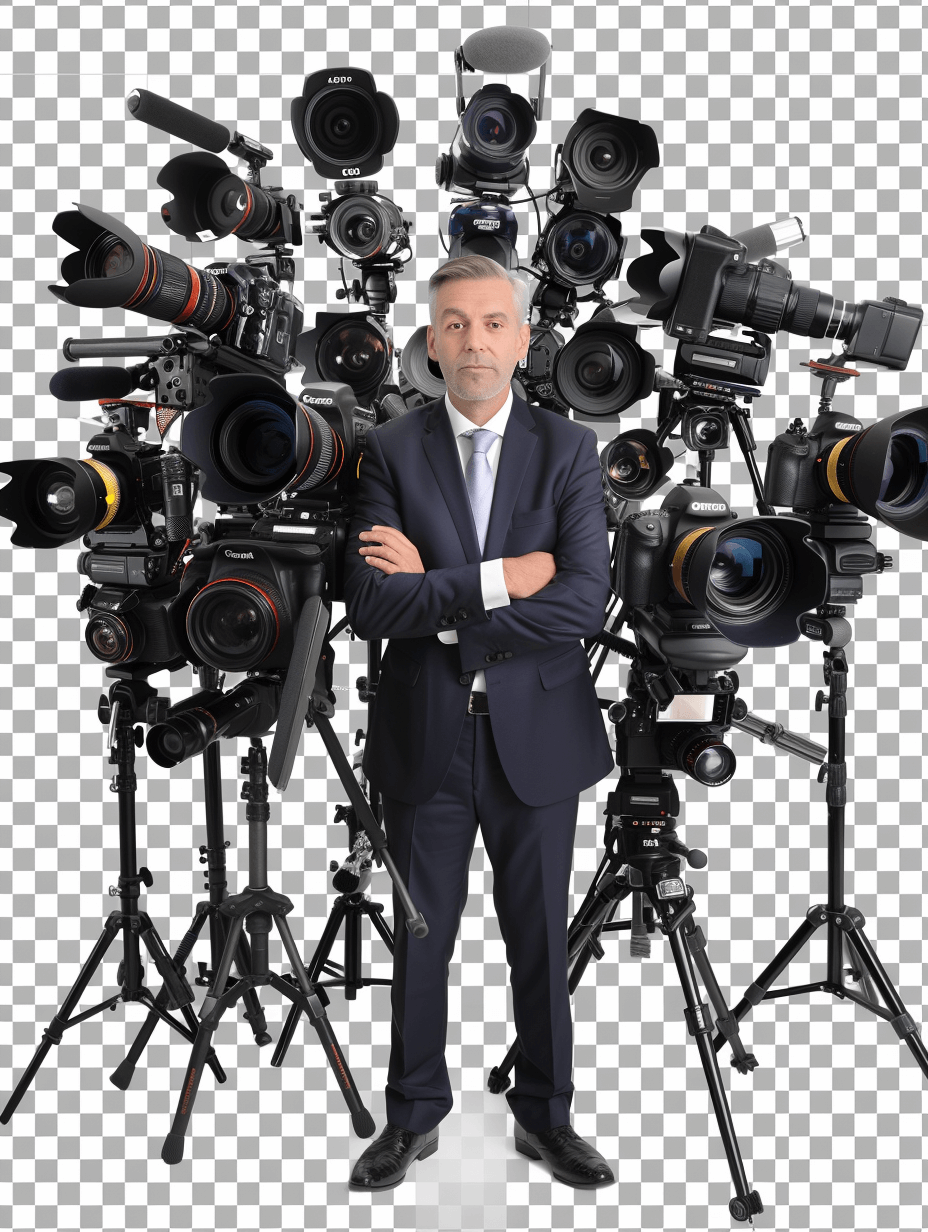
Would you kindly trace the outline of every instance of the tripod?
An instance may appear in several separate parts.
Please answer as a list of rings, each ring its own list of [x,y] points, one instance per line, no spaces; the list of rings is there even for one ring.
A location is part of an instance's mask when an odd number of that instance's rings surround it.
[[[204,803],[207,842],[199,848],[201,860],[207,867],[205,888],[209,899],[197,904],[193,921],[180,943],[173,959],[176,970],[183,971],[187,960],[205,924],[209,922],[211,965],[199,962],[199,974],[194,981],[198,986],[208,987],[219,964],[228,933],[229,920],[219,909],[226,896],[226,843],[224,839],[219,743],[208,744],[203,753]],[[121,1089],[126,1089],[131,1081],[138,1061],[158,1022],[159,1012],[153,1008],[140,1029],[125,1058],[111,1076],[110,1081]],[[246,1010],[244,1016],[251,1026],[256,1044],[261,1047],[271,1041],[263,1011],[254,988],[244,994]],[[219,679],[219,670],[203,664],[197,671],[202,690],[216,689]],[[250,970],[250,949],[247,938],[243,934],[235,962],[241,975]],[[156,1003],[159,1007],[166,1003],[167,990],[162,989]]]
[[[152,721],[158,694],[146,679],[118,679],[100,700],[98,715],[102,724],[109,724],[110,763],[118,767],[111,784],[119,803],[120,871],[117,887],[110,887],[110,894],[120,898],[120,908],[110,913],[101,934],[59,1010],[45,1031],[33,1058],[0,1115],[1,1123],[8,1123],[51,1048],[60,1043],[66,1029],[122,1002],[140,1002],[149,1006],[151,1029],[161,1019],[192,1043],[197,1033],[197,1019],[191,1007],[194,995],[180,967],[172,961],[148,914],[139,910],[140,886],[154,884],[149,869],[137,867],[135,811],[136,778],[134,773],[135,747],[142,745],[142,731],[135,723]],[[115,938],[121,931],[124,951],[116,976],[121,990],[93,1008],[74,1014],[81,998]],[[139,943],[142,939],[164,985],[157,999],[144,984]],[[201,1057],[221,1083],[226,1076],[211,1046]],[[184,1023],[167,1011],[180,1010]]]
[[[258,985],[271,985],[309,1017],[340,1086],[358,1137],[371,1137],[374,1132],[374,1121],[363,1105],[325,1012],[325,998],[309,980],[285,916],[294,908],[290,899],[267,886],[267,823],[269,816],[266,751],[259,737],[251,737],[249,754],[241,760],[241,771],[249,776],[240,793],[247,802],[245,813],[249,824],[249,881],[244,891],[223,900],[218,909],[232,920],[224,948],[200,1010],[200,1021],[171,1129],[164,1142],[161,1158],[168,1164],[176,1164],[183,1158],[184,1140],[205,1061],[211,1049],[211,1040],[225,1010]],[[279,933],[294,976],[294,983],[269,970],[268,937],[273,923]],[[252,938],[250,970],[228,988],[232,964],[238,954],[245,927]]]
[[[850,624],[844,617],[844,607],[820,607],[817,620],[806,619],[804,633],[826,642],[829,647],[824,653],[824,678],[829,693],[817,693],[816,710],[828,703],[828,757],[819,774],[819,782],[826,778],[828,901],[810,907],[802,923],[731,1011],[738,1022],[763,1000],[819,991],[856,1002],[889,1022],[899,1039],[905,1042],[923,1073],[928,1077],[928,1054],[917,1025],[906,1009],[864,930],[865,920],[861,913],[846,903],[844,874],[845,818],[847,770],[845,760],[848,666],[844,648],[851,636]],[[827,950],[825,978],[808,984],[774,989],[770,987],[821,927],[826,929]],[[845,986],[845,974],[861,984],[865,995]],[[716,1052],[725,1044],[725,1036],[720,1033],[713,1041]],[[854,964],[848,970],[842,966],[846,949]],[[885,1004],[877,1003],[874,987]]]
[[[712,1005],[722,1038],[731,1044],[737,1068],[745,1074],[757,1066],[756,1058],[745,1050],[738,1031],[738,1023],[726,1003],[708,959],[704,933],[694,920],[693,890],[680,879],[682,856],[696,869],[706,866],[706,854],[686,848],[679,840],[675,829],[680,800],[672,777],[659,771],[629,770],[621,776],[618,790],[609,794],[607,808],[606,852],[583,902],[568,929],[568,989],[573,994],[591,959],[605,955],[598,937],[604,932],[630,929],[633,954],[646,955],[656,922],[668,939],[685,1000],[684,1016],[689,1034],[695,1039],[736,1192],[728,1205],[733,1218],[744,1222],[764,1209],[759,1195],[748,1183],[712,1039],[713,1022],[709,1006],[701,999],[696,977],[697,970]],[[487,1085],[495,1094],[506,1090],[520,1045],[517,1037],[501,1065],[492,1069]],[[631,920],[612,921],[620,901],[633,894]],[[630,800],[647,801],[647,805],[628,812]]]

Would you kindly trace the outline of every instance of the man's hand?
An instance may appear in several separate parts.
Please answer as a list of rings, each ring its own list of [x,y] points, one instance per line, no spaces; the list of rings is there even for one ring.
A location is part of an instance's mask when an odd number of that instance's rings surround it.
[[[368,563],[381,569],[385,574],[402,573],[425,573],[424,568],[416,546],[398,530],[384,525],[373,525],[370,531],[359,532],[359,540],[372,540],[371,545],[358,549],[360,553]]]
[[[543,589],[553,578],[557,571],[554,556],[549,552],[536,551],[518,557],[510,558],[503,558],[503,569],[507,590],[511,598],[527,598]]]

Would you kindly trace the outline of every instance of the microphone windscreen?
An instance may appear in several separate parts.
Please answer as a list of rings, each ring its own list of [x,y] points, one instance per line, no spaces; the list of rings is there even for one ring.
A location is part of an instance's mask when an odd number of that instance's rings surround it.
[[[505,74],[530,72],[542,65],[550,56],[551,48],[547,37],[540,32],[526,27],[500,26],[478,31],[468,37],[461,46],[465,60],[476,71]]]
[[[201,148],[217,153],[225,151],[231,140],[231,134],[227,128],[192,111],[145,89],[135,89],[127,98],[127,108],[135,118],[149,125]]]
[[[49,381],[49,391],[57,399],[63,401],[79,401],[111,398],[116,399],[125,397],[134,387],[134,382],[126,368],[113,366],[91,367],[75,366],[58,371]]]

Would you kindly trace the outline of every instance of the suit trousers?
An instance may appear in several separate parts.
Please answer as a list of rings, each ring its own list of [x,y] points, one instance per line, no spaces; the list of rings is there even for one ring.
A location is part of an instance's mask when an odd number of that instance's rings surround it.
[[[500,764],[489,715],[466,715],[450,767],[435,796],[417,806],[382,796],[384,823],[391,854],[430,930],[424,939],[410,936],[394,895],[395,943],[392,992],[392,1043],[386,1090],[387,1121],[419,1134],[430,1131],[449,1113],[453,1100],[445,1059],[448,1006],[448,973],[467,893],[469,863],[479,825],[494,874],[493,898],[509,964],[515,1022],[520,1042],[513,1085],[506,1097],[517,1122],[533,1134],[570,1122],[572,1039],[567,967],[568,896],[579,795],[543,806],[527,806],[515,795]]]

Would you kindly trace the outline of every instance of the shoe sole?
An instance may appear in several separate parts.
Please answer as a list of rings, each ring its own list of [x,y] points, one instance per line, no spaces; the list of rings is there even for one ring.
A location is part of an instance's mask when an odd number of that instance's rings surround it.
[[[615,1183],[615,1179],[590,1182],[580,1182],[558,1173],[553,1165],[549,1165],[554,1178],[570,1187],[578,1189],[595,1189],[607,1186]],[[515,1147],[518,1152],[534,1160],[543,1161],[543,1156],[527,1142],[518,1138],[514,1138]]]
[[[405,1171],[402,1176],[395,1180],[381,1185],[366,1185],[353,1183],[349,1179],[348,1188],[357,1192],[383,1192],[397,1187],[405,1181],[407,1173]],[[438,1140],[424,1146],[419,1153],[410,1159],[410,1165],[418,1160],[424,1160],[436,1152],[439,1144]]]

